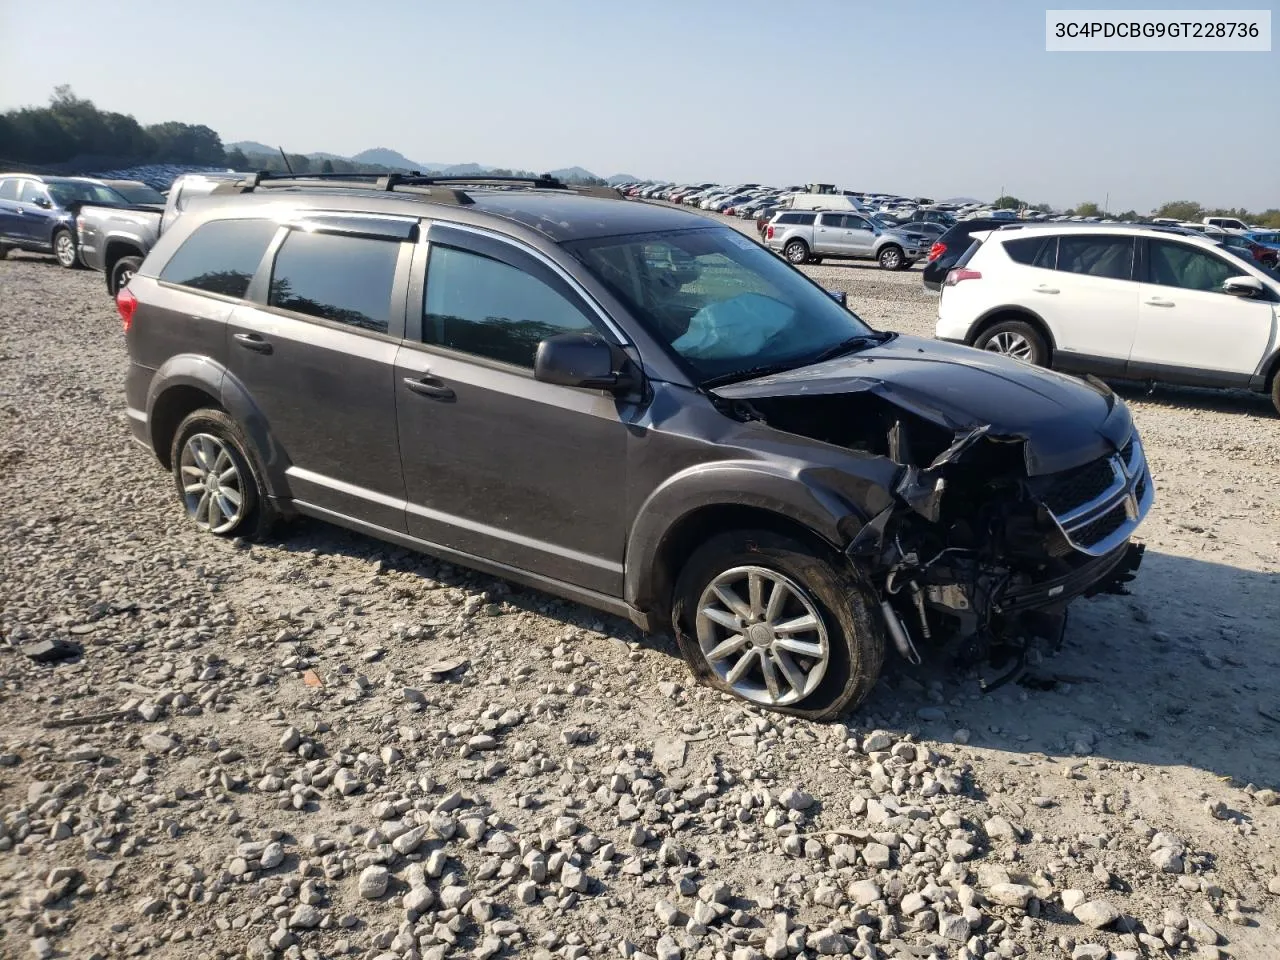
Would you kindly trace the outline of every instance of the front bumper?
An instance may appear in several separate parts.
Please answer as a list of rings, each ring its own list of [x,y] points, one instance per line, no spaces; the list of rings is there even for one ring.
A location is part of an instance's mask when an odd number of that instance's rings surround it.
[[[1003,593],[993,607],[996,612],[1005,616],[1061,606],[1078,597],[1121,592],[1124,584],[1131,580],[1141,564],[1146,545],[1128,541],[1102,556],[1093,558],[1072,572],[1059,577],[1011,589]]]

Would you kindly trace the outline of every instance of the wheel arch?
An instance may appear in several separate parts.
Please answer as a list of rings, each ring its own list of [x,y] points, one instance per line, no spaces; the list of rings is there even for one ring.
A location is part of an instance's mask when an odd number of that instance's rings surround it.
[[[145,254],[137,242],[127,238],[110,238],[107,243],[104,252],[104,271],[109,275],[117,262],[127,256],[136,256],[140,258],[145,258]]]
[[[1056,341],[1047,323],[1035,312],[1027,308],[1014,305],[1003,305],[991,309],[979,317],[971,327],[966,340],[967,345],[973,346],[981,335],[996,324],[1008,321],[1019,321],[1029,324],[1043,338],[1049,353],[1047,360],[1050,364],[1057,348]]]
[[[734,529],[764,529],[789,536],[838,558],[840,544],[848,541],[867,519],[866,513],[835,492],[756,463],[754,470],[735,466],[696,467],[675,476],[653,493],[641,508],[629,536],[624,567],[624,597],[631,607],[646,612],[653,629],[662,630],[669,624],[673,591],[684,561],[697,544],[711,534]],[[726,499],[725,491],[733,491],[731,500]]]

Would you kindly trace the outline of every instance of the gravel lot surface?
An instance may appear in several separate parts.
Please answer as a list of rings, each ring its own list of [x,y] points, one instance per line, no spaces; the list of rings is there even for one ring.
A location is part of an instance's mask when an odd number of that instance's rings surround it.
[[[1280,957],[1280,424],[1264,399],[1184,390],[1126,388],[1152,464],[1159,498],[1142,534],[1150,547],[1132,596],[1101,598],[1075,606],[1064,651],[1038,665],[1034,684],[980,694],[976,678],[892,663],[868,704],[842,724],[816,725],[760,713],[694,686],[670,644],[609,617],[316,523],[299,523],[254,546],[203,536],[181,516],[170,478],[129,437],[122,404],[125,355],[119,321],[98,277],[16,254],[0,265],[0,808],[0,957],[232,958],[656,957],[749,959],[817,956],[991,958]],[[875,325],[929,335],[935,310],[915,271],[889,274],[870,264],[825,264],[812,272]],[[19,646],[53,638],[80,645],[83,654],[59,663],[33,663]]]

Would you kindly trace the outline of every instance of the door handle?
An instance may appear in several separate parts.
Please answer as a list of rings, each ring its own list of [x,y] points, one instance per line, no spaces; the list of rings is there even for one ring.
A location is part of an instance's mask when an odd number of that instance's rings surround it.
[[[1143,302],[1146,303],[1144,304],[1159,307],[1175,307],[1175,302],[1158,297],[1154,297]]]
[[[455,393],[435,377],[424,377],[420,379],[410,377],[406,377],[402,379],[408,389],[421,395],[440,400],[455,400]]]
[[[273,350],[272,345],[258,334],[242,333],[235,333],[234,338],[239,345],[252,351],[265,354],[270,354]]]
[[[1035,288],[1035,292],[1047,294],[1059,294],[1059,289],[1042,285]]]

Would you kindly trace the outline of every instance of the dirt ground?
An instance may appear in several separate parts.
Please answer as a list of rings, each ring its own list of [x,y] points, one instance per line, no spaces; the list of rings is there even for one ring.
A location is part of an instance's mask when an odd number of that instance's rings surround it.
[[[299,523],[254,547],[202,535],[181,516],[171,480],[129,436],[123,405],[124,346],[119,321],[97,275],[14,254],[0,268],[0,957],[547,957],[771,958],[847,954],[863,957],[1280,957],[1280,420],[1262,397],[1163,387],[1120,387],[1142,433],[1158,496],[1140,536],[1148,552],[1132,593],[1074,605],[1063,652],[1036,666],[1033,682],[982,694],[976,678],[891,662],[867,705],[840,724],[815,725],[764,714],[694,686],[671,644],[613,618],[316,523]],[[914,271],[887,273],[868,263],[807,267],[873,325],[929,336],[936,304]],[[18,646],[55,637],[82,645],[83,656],[56,664],[31,663]]]

